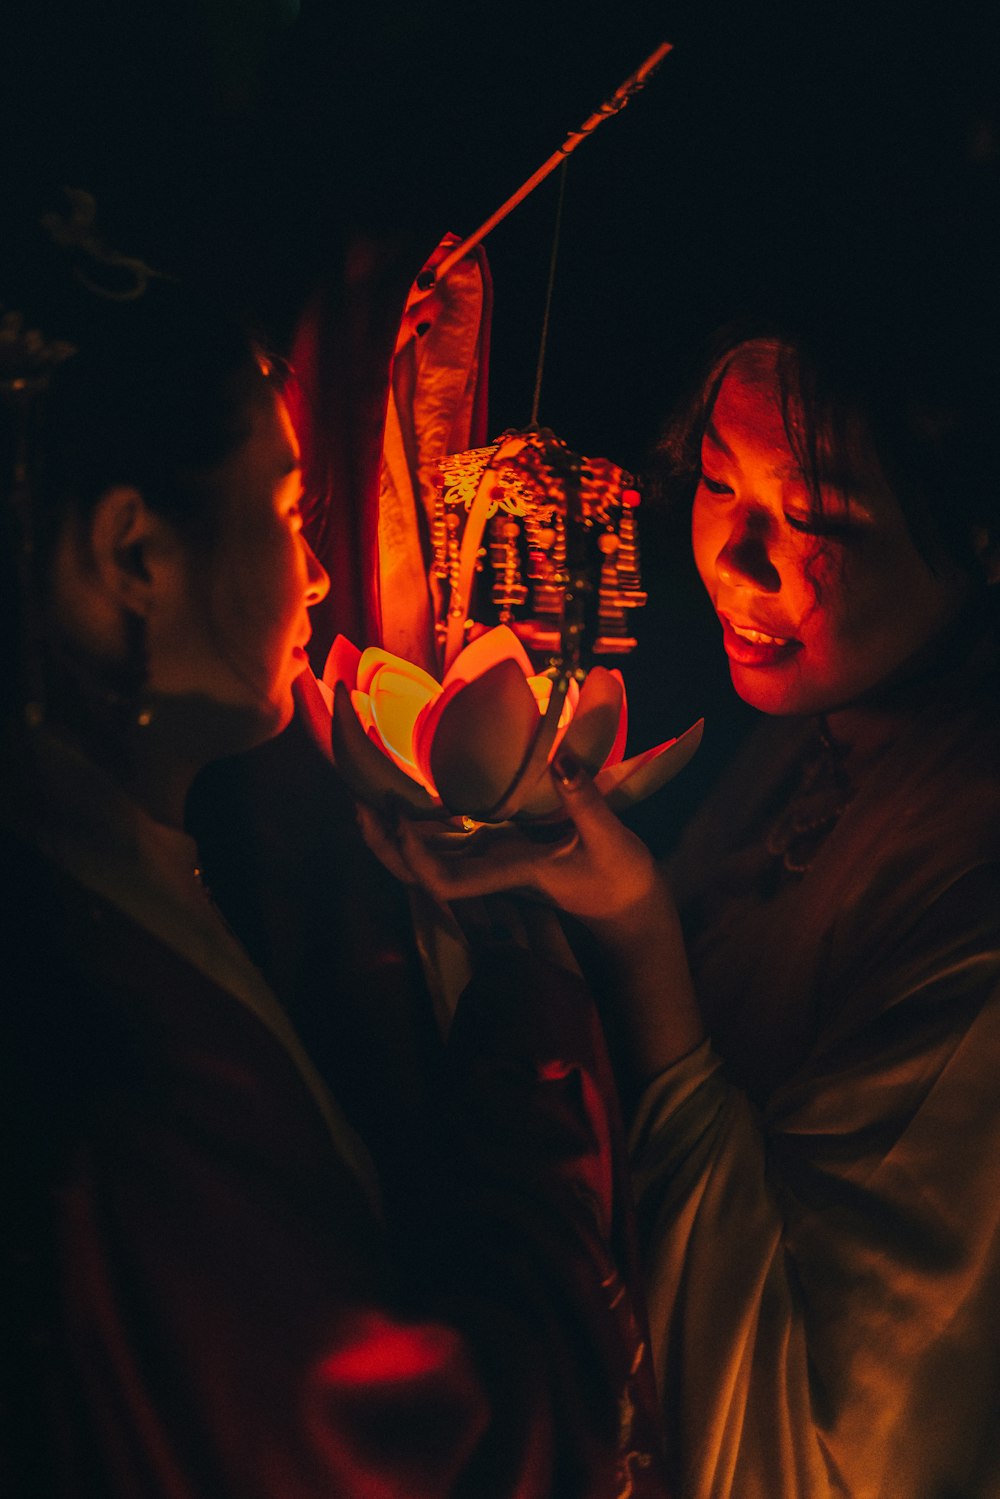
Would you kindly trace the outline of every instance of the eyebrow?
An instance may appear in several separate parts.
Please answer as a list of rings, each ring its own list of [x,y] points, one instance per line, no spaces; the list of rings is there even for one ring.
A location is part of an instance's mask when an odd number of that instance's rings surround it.
[[[864,491],[853,476],[840,471],[821,467],[817,477],[822,488],[842,496],[858,514],[871,517],[873,513],[870,503],[866,500]],[[806,482],[806,476],[800,464],[795,462],[773,465],[772,472],[778,480]],[[705,426],[703,433],[714,447],[734,462],[739,461],[710,418]]]
[[[707,437],[711,444],[727,457],[734,461],[738,461],[735,454],[725,441],[710,419],[705,426],[703,436]],[[783,480],[798,479],[803,479],[804,475],[800,465],[796,463],[774,465],[771,471],[776,477]]]
[[[729,458],[735,459],[735,455],[724,440],[710,417],[706,423],[703,434],[717,448]]]

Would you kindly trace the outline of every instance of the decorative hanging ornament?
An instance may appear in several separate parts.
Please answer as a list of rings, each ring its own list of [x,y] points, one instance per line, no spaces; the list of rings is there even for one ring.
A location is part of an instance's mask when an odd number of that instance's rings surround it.
[[[474,595],[477,575],[490,568],[492,600],[499,624],[509,625],[529,650],[549,657],[550,664],[576,672],[588,622],[595,655],[624,654],[636,647],[629,615],[648,598],[641,585],[636,512],[641,498],[633,477],[606,459],[579,456],[546,428],[507,431],[490,446],[449,456],[440,462],[433,533],[435,549],[431,567],[440,662],[446,672],[477,626]],[[589,606],[596,589],[596,611]]]

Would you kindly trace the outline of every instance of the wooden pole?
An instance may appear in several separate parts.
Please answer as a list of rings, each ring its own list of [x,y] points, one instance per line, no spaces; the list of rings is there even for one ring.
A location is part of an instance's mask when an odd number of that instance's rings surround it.
[[[473,249],[558,166],[606,119],[620,112],[628,102],[645,84],[672,48],[672,44],[665,42],[659,45],[631,75],[618,87],[608,100],[590,115],[576,131],[571,131],[561,146],[478,228],[450,251],[436,268],[423,270],[415,281],[409,297],[396,351],[414,333],[419,317],[419,305],[449,271]]]

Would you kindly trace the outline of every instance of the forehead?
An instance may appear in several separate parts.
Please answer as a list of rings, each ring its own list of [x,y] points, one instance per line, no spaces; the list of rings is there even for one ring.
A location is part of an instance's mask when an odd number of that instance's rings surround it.
[[[783,390],[783,380],[788,378],[787,348],[764,342],[741,346],[729,361],[705,425],[704,442],[708,452],[722,454],[734,463],[767,473],[781,482],[806,483],[803,465],[815,464],[815,475],[825,500],[847,496],[860,513],[903,515],[897,500],[892,493],[863,418],[857,411],[849,411],[835,441],[830,427],[820,421],[811,443],[806,439],[807,419],[794,390]]]
[[[735,446],[786,462],[792,454],[782,400],[777,348],[769,345],[750,345],[737,351],[728,364],[709,414],[705,432],[706,439],[715,446],[730,449]],[[795,410],[789,410],[788,420],[795,421]]]
[[[297,469],[301,462],[300,448],[287,406],[283,398],[269,386],[265,386],[254,398],[250,414],[250,427],[243,455],[248,461],[261,465],[270,473],[277,475]]]

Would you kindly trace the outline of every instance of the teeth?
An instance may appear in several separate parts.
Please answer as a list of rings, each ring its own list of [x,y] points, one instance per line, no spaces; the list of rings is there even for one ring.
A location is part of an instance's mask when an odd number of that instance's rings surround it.
[[[750,642],[771,645],[784,645],[790,643],[788,638],[778,637],[756,630],[738,627],[733,624],[731,629],[740,637]]]

